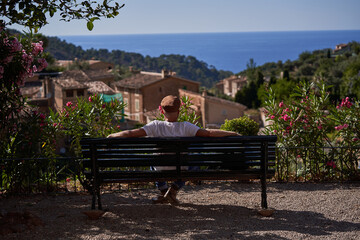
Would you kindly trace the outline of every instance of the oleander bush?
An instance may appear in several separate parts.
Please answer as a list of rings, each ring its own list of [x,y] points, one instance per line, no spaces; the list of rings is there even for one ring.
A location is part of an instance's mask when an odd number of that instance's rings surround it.
[[[358,161],[360,154],[359,147],[360,143],[359,124],[360,116],[359,101],[348,98],[343,99],[338,105],[330,101],[328,87],[323,83],[309,83],[303,82],[295,88],[291,98],[285,101],[276,101],[273,90],[269,88],[267,99],[265,103],[265,113],[270,124],[265,129],[265,134],[274,134],[278,136],[277,167],[277,176],[278,180],[287,180],[291,179],[302,180],[347,179],[358,177]]]

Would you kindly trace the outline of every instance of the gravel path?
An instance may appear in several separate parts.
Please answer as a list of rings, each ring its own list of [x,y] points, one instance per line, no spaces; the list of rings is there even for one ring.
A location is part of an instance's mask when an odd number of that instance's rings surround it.
[[[96,220],[91,220],[81,212],[89,210],[91,196],[83,194],[61,194],[54,196],[37,195],[33,197],[0,199],[0,207],[3,217],[7,212],[16,211],[20,212],[27,211],[39,217],[45,225],[33,227],[18,233],[12,233],[0,236],[0,239],[355,239],[359,239],[360,233],[360,183],[343,184],[335,183],[318,184],[310,183],[268,183],[268,202],[270,207],[276,210],[272,217],[261,217],[257,211],[260,206],[260,183],[242,183],[218,182],[193,186],[186,186],[179,194],[180,206],[162,205],[154,205],[148,200],[157,194],[156,189],[143,189],[126,192],[107,193],[103,195],[103,203],[108,210],[102,217]]]

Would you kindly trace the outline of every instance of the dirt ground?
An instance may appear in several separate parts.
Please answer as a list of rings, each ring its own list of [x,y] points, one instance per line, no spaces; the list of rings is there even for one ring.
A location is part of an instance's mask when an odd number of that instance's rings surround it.
[[[185,186],[179,194],[180,206],[173,206],[169,204],[155,205],[149,200],[157,194],[157,189],[140,189],[103,194],[103,203],[106,213],[97,220],[91,220],[82,212],[90,210],[91,196],[86,194],[62,194],[40,195],[25,197],[13,197],[0,199],[0,219],[4,220],[8,213],[26,213],[36,217],[39,221],[33,225],[24,225],[18,228],[19,232],[0,235],[0,239],[355,239],[359,239],[360,233],[360,182],[354,183],[268,183],[268,206],[276,211],[271,217],[260,216],[259,212],[261,199],[261,188],[259,183],[214,182],[208,184]]]

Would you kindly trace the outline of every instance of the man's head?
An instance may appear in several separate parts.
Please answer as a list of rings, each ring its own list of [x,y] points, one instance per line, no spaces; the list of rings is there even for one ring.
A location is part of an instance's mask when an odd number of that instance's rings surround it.
[[[181,104],[181,102],[178,97],[171,95],[167,95],[169,96],[164,97],[161,102],[160,105],[164,112],[169,113],[178,112]]]

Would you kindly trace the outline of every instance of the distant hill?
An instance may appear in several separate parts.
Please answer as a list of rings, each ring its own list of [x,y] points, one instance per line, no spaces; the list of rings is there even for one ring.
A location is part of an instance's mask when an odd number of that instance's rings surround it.
[[[79,46],[69,43],[56,37],[48,37],[48,45],[46,50],[57,59],[62,60],[72,60],[75,58],[87,60],[90,59],[96,59],[113,63],[122,67],[127,67],[131,66],[135,69],[146,71],[161,72],[162,69],[166,69],[175,72],[180,76],[191,80],[200,82],[202,87],[203,86],[210,88],[217,82],[224,78],[228,77],[233,74],[232,72],[219,70],[209,67],[207,63],[197,60],[194,56],[177,55],[173,54],[169,55],[162,55],[158,57],[152,57],[146,56],[136,53],[131,53],[119,50],[108,51],[107,49],[101,49],[97,50],[93,49],[84,50]]]

